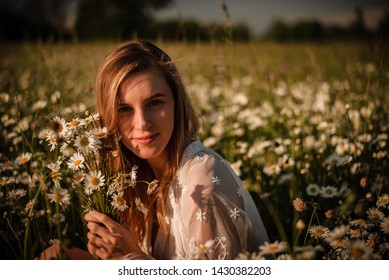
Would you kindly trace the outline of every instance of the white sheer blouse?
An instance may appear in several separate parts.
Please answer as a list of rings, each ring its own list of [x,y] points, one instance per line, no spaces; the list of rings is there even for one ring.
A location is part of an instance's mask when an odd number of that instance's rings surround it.
[[[164,235],[160,230],[157,234],[151,253],[156,259],[235,259],[239,253],[249,251],[258,250],[258,246],[268,239],[267,233],[257,209],[250,195],[242,186],[241,181],[222,157],[213,151],[204,147],[199,140],[193,142],[187,147],[181,160],[179,170],[171,185],[166,212],[166,222],[168,226],[168,236]]]

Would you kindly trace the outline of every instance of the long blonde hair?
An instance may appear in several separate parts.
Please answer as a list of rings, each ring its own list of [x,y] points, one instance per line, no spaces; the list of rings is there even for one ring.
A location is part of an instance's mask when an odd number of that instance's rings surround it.
[[[112,157],[113,172],[128,172],[133,165],[138,165],[138,179],[151,181],[154,176],[146,161],[136,156],[120,142],[120,133],[118,129],[118,96],[121,84],[129,77],[137,73],[148,71],[159,71],[165,79],[172,91],[174,99],[174,120],[175,124],[171,138],[167,146],[168,160],[163,177],[160,181],[158,189],[153,196],[147,195],[145,185],[126,189],[126,200],[129,204],[129,211],[127,215],[132,212],[130,223],[135,229],[139,242],[143,241],[147,230],[151,227],[152,223],[157,221],[163,232],[167,233],[167,227],[164,219],[165,213],[165,204],[169,186],[178,168],[180,160],[187,145],[197,137],[200,127],[199,119],[195,111],[183,82],[171,58],[163,51],[152,43],[147,41],[129,41],[120,45],[108,55],[100,67],[96,80],[96,111],[100,113],[102,125],[107,127],[110,136],[109,140],[111,145],[121,151],[118,157]],[[140,197],[144,201],[154,210],[152,215],[145,216],[137,211],[134,202],[134,196]]]

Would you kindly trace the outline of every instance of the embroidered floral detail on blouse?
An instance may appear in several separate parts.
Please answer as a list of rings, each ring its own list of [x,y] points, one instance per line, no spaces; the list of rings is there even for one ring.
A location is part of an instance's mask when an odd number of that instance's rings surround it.
[[[203,156],[202,154],[198,155],[194,155],[196,156],[194,158],[199,161],[202,160]]]
[[[184,184],[182,187],[182,192],[184,193],[188,190],[189,186],[188,184]]]
[[[198,219],[201,223],[201,221],[206,220],[206,212],[202,212],[202,210],[200,210],[199,213],[196,213],[197,217],[197,221]]]
[[[215,185],[220,185],[221,181],[217,176],[213,177],[212,178],[212,182],[215,183],[217,184]]]
[[[240,216],[239,213],[241,211],[236,208],[233,209],[235,210],[232,210],[230,209],[231,214],[230,217],[235,219],[235,220]]]
[[[238,187],[237,189],[237,193],[241,198],[243,194],[243,190],[242,189]]]
[[[225,243],[226,241],[226,237],[222,236],[224,237],[216,237],[214,240],[215,244],[216,243],[214,247],[214,252],[215,256],[217,255],[218,260],[224,260],[229,253],[227,251],[227,247]]]

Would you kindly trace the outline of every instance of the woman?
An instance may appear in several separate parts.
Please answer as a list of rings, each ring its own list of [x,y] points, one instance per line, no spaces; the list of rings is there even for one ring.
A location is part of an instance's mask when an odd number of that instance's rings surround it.
[[[90,254],[102,259],[122,258],[133,259],[233,259],[243,252],[257,250],[259,245],[268,239],[267,234],[257,210],[248,192],[242,189],[241,182],[226,162],[219,155],[203,146],[197,139],[200,127],[199,121],[180,76],[174,64],[167,54],[150,42],[140,41],[131,41],[120,45],[106,58],[99,71],[96,83],[96,108],[101,116],[102,123],[110,131],[112,145],[120,148],[121,154],[111,160],[116,161],[116,168],[113,172],[128,172],[134,164],[138,166],[138,179],[150,181],[158,179],[159,185],[151,195],[143,185],[125,189],[130,208],[120,216],[119,223],[98,212],[92,211],[85,215],[88,229],[88,250]],[[138,197],[146,208],[139,212],[139,201],[135,203],[133,197]],[[87,255],[67,252],[68,257],[83,258]]]

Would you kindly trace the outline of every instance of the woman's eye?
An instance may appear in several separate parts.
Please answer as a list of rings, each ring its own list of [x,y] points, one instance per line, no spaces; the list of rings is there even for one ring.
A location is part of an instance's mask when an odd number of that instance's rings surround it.
[[[163,102],[162,101],[157,99],[158,100],[154,100],[150,101],[148,105],[151,107],[153,107],[161,105]]]
[[[118,111],[120,112],[118,113],[131,112],[132,112],[132,108],[131,107],[123,106],[121,107],[119,107]]]

